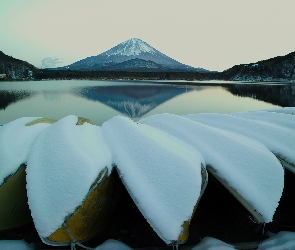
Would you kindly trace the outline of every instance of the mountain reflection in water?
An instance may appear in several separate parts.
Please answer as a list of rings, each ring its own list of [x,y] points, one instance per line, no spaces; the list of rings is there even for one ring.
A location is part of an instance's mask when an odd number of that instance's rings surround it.
[[[70,114],[89,118],[94,124],[99,125],[116,115],[124,115],[136,120],[148,115],[160,113],[172,113],[180,115],[192,113],[216,112],[221,113],[228,113],[259,109],[267,109],[277,106],[295,106],[295,84],[265,84],[257,83],[253,84],[233,83],[204,83],[199,82],[194,86],[184,85],[187,83],[180,83],[182,86],[174,84],[165,84],[156,82],[148,83],[125,81],[120,82],[112,81],[53,81],[35,82],[31,82],[22,82],[2,83],[0,87],[0,123],[4,124],[8,122],[23,116],[44,117],[59,119]],[[238,98],[240,97],[251,97],[249,98]]]
[[[146,114],[150,111],[158,106],[163,103],[179,95],[192,90],[192,89],[181,88],[159,85],[150,86],[152,85],[145,86],[141,85],[140,86],[132,85],[128,86],[109,86],[97,87],[99,86],[78,88],[74,90],[74,93],[81,96],[94,101],[98,101],[116,110],[121,113],[126,115],[131,118],[139,118]]]

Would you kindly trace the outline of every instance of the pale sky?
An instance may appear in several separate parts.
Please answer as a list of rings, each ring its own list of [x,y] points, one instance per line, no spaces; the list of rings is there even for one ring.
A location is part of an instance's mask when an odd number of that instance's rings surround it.
[[[182,63],[195,67],[200,67],[210,70],[222,71],[238,64],[255,62],[295,51],[295,0],[132,0],[0,0],[0,51],[19,59],[25,60],[39,68],[44,63],[56,62],[56,66],[64,66],[87,57],[97,55],[126,40],[135,37],[141,39],[168,56]]]

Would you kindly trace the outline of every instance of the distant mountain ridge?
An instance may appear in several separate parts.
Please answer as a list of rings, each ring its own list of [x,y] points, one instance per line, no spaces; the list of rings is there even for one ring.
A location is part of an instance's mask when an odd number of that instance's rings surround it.
[[[53,79],[126,79],[163,80],[167,79],[172,80],[225,80],[234,81],[257,82],[262,81],[295,82],[295,51],[283,56],[279,56],[265,60],[259,61],[255,63],[236,65],[222,72],[207,71],[200,68],[194,68],[180,63],[158,51],[139,39],[130,39],[97,56],[89,57],[65,67],[50,69],[39,69],[27,62],[9,56],[0,51],[0,81],[13,80],[30,80]],[[97,59],[102,60],[98,62]]]
[[[208,71],[202,68],[195,68],[181,63],[167,56],[140,39],[133,38],[123,42],[112,48],[107,51],[95,56],[88,57],[65,67],[72,70],[96,70],[137,71],[185,71],[208,72]]]
[[[223,71],[221,76],[224,80],[239,81],[295,81],[295,51],[284,56],[279,56],[265,60],[259,61],[255,63],[236,65],[231,68],[227,70]]]

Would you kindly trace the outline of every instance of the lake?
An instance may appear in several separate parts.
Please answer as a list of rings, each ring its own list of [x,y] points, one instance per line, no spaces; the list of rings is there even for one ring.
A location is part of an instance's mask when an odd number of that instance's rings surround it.
[[[149,81],[98,81],[76,80],[62,80],[58,81],[37,81],[15,82],[0,82],[0,123],[4,124],[21,117],[42,117],[59,119],[70,114],[90,119],[94,124],[99,125],[116,115],[123,115],[131,118],[136,121],[144,117],[160,113],[170,113],[181,115],[195,113],[229,113],[243,111],[263,109],[269,109],[277,107],[295,106],[295,84],[271,83],[273,84],[257,83],[221,82]]]

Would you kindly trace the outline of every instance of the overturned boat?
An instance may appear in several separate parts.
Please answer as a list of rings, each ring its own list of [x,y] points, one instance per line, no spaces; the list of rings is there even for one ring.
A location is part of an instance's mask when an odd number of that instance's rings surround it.
[[[271,221],[278,205],[283,190],[284,182],[284,172],[282,167],[276,157],[262,144],[256,141],[240,135],[212,127],[200,123],[188,118],[170,114],[158,114],[142,119],[140,122],[162,130],[176,137],[189,144],[204,157],[207,169],[222,185],[226,187],[229,191],[251,214],[257,223],[267,223]]]
[[[188,240],[189,236],[189,227],[195,213],[203,195],[207,186],[208,182],[208,174],[206,169],[202,164],[201,167],[201,173],[202,179],[201,190],[199,198],[195,206],[192,214],[189,220],[183,222],[182,227],[183,229],[181,233],[178,237],[177,241],[174,243],[179,244],[183,244]]]
[[[282,165],[292,171],[294,160],[294,143],[292,131],[293,119],[279,120],[270,125],[269,116],[258,122],[262,116],[249,118],[211,114],[205,115],[190,115],[183,117],[170,114],[161,114],[148,117],[136,122],[124,117],[118,116],[106,121],[101,127],[92,125],[89,120],[70,115],[57,121],[45,122],[44,118],[38,120],[30,118],[19,123],[4,141],[8,141],[13,133],[23,127],[39,128],[31,133],[22,133],[23,151],[17,146],[13,155],[6,149],[5,154],[0,155],[1,164],[14,166],[14,170],[4,174],[5,168],[0,169],[0,177],[4,176],[0,190],[15,189],[19,184],[23,199],[21,203],[25,205],[29,202],[28,219],[32,217],[38,233],[44,243],[56,246],[77,244],[95,236],[104,230],[116,201],[116,186],[117,180],[116,169],[131,198],[143,216],[161,239],[168,245],[182,244],[189,238],[189,226],[209,180],[207,170],[247,209],[257,223],[266,223],[271,222],[281,197],[284,186],[284,171]],[[8,212],[2,208],[3,214],[26,210],[13,204]],[[3,218],[4,229],[14,227],[12,218],[5,223]],[[23,217],[14,217],[17,223],[28,223],[21,221]],[[6,125],[0,128],[0,134],[5,130]],[[13,156],[19,154],[16,163]],[[262,135],[266,132],[274,136]],[[7,198],[14,199],[12,193]],[[2,189],[6,183],[11,184]],[[2,190],[2,195],[8,192]],[[274,135],[277,130],[279,135]],[[284,138],[282,143],[279,138]]]
[[[115,165],[118,171],[120,177],[130,196],[141,213],[160,238],[168,245],[175,245],[182,244],[188,239],[189,233],[189,225],[203,194],[207,184],[208,179],[207,172],[204,166],[203,158],[189,145],[179,139],[151,126],[145,124],[137,123],[127,118],[117,116],[109,120],[101,126],[105,140],[112,153]]]
[[[47,237],[42,238],[43,242],[49,245],[60,246],[78,242],[82,242],[92,238],[100,233],[107,225],[113,209],[116,203],[116,192],[115,188],[117,179],[113,173],[108,176],[108,169],[106,168],[100,172],[96,180],[94,181],[81,205],[76,208],[75,212],[67,216],[61,226],[54,232]]]
[[[32,220],[27,202],[26,186],[25,171],[25,165],[21,165],[14,174],[6,178],[0,187],[0,199],[1,203],[0,212],[0,230],[10,229],[24,225],[32,222]]]
[[[11,122],[2,127],[0,131],[0,162],[1,166],[0,171],[0,200],[2,205],[0,207],[0,230],[12,229],[32,222],[31,214],[29,209],[26,188],[26,165],[25,165],[30,146],[37,134],[55,121],[50,119],[30,117],[28,118],[21,118]]]
[[[28,158],[27,177],[28,200],[33,219],[38,233],[43,242],[49,245],[58,246],[74,244],[87,240],[95,236],[103,230],[106,225],[111,214],[112,208],[115,203],[115,187],[116,177],[112,172],[112,168],[110,158],[110,154],[101,137],[99,127],[92,125],[89,120],[73,116],[69,116],[59,120],[49,128],[37,137],[33,144]],[[41,199],[43,204],[39,204]]]
[[[186,115],[185,117],[194,121],[216,128],[239,134],[248,138],[251,138],[265,145],[279,160],[283,167],[294,173],[295,173],[295,124],[294,107],[290,108],[280,108],[267,111],[253,111],[234,113],[229,115],[223,114],[196,114]]]

